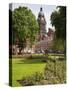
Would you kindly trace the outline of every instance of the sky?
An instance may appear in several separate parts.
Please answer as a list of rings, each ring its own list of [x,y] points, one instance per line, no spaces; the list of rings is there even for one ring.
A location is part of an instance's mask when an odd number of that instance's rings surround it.
[[[32,10],[33,14],[36,16],[36,20],[38,18],[38,14],[40,10],[40,7],[44,8],[43,9],[44,14],[46,21],[47,25],[46,23],[46,28],[47,32],[49,27],[50,28],[54,29],[54,27],[52,27],[50,19],[51,14],[55,9],[56,11],[56,6],[54,5],[48,5],[36,4],[30,4],[18,3],[13,3],[12,6],[12,10],[14,10],[14,9],[19,7],[22,6],[22,7],[25,6]]]

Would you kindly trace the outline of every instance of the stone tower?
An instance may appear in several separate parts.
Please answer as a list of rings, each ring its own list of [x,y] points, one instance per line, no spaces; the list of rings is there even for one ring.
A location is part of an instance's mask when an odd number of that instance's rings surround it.
[[[44,39],[46,32],[46,22],[45,18],[42,7],[41,6],[40,11],[38,15],[38,21],[39,27],[40,33],[39,31],[40,39],[40,40],[44,40]]]

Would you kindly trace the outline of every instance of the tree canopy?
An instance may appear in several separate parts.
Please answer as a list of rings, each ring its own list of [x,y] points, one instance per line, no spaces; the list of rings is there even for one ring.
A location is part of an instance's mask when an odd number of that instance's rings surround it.
[[[13,40],[12,38],[13,43],[16,43],[17,38],[19,42],[19,44],[21,43],[25,44],[23,43],[26,43],[26,41],[28,38],[31,44],[35,41],[36,37],[37,34],[39,29],[38,28],[38,23],[35,16],[34,15],[30,9],[26,7],[18,7],[20,8],[16,8],[13,12],[12,10],[12,36]]]
[[[51,17],[51,23],[55,28],[55,33],[54,42],[53,49],[55,47],[57,49],[63,50],[67,47],[65,46],[66,40],[66,7],[64,6],[58,6],[57,9],[59,10],[54,10],[56,11],[52,12]]]
[[[54,27],[55,25],[56,33],[55,31],[56,36],[58,39],[62,39],[65,40],[66,38],[66,7],[62,6],[58,6],[57,9],[59,10],[57,10],[53,12],[52,11],[51,18],[51,23]]]

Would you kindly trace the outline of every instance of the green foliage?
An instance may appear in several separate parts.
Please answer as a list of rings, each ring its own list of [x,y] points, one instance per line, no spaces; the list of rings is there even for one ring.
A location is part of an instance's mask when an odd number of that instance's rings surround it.
[[[33,79],[38,82],[39,82],[44,79],[44,77],[43,73],[37,72],[33,75]]]
[[[60,56],[60,58],[55,56],[51,61],[51,59],[47,61],[47,63],[44,71],[45,77],[45,78],[48,82],[48,84],[56,84],[65,83],[66,81],[66,61],[64,57],[65,56]]]
[[[51,23],[54,27],[55,26],[56,31],[55,32],[54,40],[53,45],[53,49],[64,50],[65,50],[66,46],[66,7],[62,6],[57,7],[58,10],[53,12],[52,11],[51,18]]]
[[[20,7],[18,8],[13,11],[12,12],[12,28],[13,36],[12,34],[13,38],[12,36],[13,40],[15,40],[13,43],[16,43],[16,40],[18,37],[19,43],[21,42],[26,43],[26,39],[29,38],[29,40],[32,44],[34,40],[35,42],[36,35],[38,31],[38,24],[36,18],[32,12],[31,10],[26,7]]]
[[[61,39],[54,38],[53,43],[52,50],[59,50],[64,51],[65,47],[65,42]]]
[[[62,6],[57,7],[58,9],[58,11],[56,11],[52,12],[51,17],[51,23],[54,27],[55,26],[56,31],[55,34],[58,39],[60,38],[61,39],[65,40],[66,38],[66,7]]]
[[[43,74],[39,72],[36,72],[30,76],[25,77],[24,76],[22,80],[19,80],[19,83],[24,86],[37,85],[41,84],[41,81],[45,79],[44,78]]]

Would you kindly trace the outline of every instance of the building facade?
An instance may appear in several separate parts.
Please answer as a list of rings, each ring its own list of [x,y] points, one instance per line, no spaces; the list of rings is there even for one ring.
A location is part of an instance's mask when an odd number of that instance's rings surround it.
[[[35,45],[35,50],[38,51],[44,52],[45,51],[51,48],[53,39],[54,37],[54,31],[50,28],[49,28],[47,33],[46,26],[46,22],[45,15],[44,15],[42,7],[41,6],[40,11],[38,15],[38,19],[39,29],[39,34],[38,32],[39,36],[39,39],[37,43]]]

